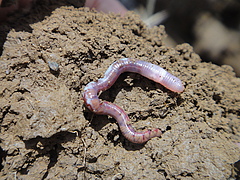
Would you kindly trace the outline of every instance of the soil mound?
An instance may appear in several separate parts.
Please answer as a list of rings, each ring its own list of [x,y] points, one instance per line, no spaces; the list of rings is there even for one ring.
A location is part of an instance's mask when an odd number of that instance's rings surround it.
[[[236,78],[231,67],[226,65],[220,67],[209,63],[203,63],[198,55],[194,53],[192,47],[187,44],[181,44],[174,48],[170,48],[164,45],[162,41],[165,36],[164,26],[148,29],[135,14],[129,13],[124,18],[117,15],[100,13],[83,8],[62,7],[55,10],[51,16],[38,23],[31,24],[32,32],[26,32],[11,30],[7,37],[0,60],[0,121],[1,125],[0,134],[0,153],[2,161],[0,165],[0,176],[4,179],[11,179],[15,177],[19,179],[225,179],[237,177],[237,162],[240,158],[240,149],[235,143],[240,142],[240,79]],[[160,128],[164,131],[162,137],[153,139],[142,145],[133,144],[124,138],[118,128],[116,121],[111,117],[95,115],[83,105],[82,90],[86,84],[103,76],[107,68],[116,60],[125,57],[131,57],[157,64],[182,80],[186,88],[184,92],[179,94],[171,92],[162,86],[138,74],[130,73],[122,74],[112,88],[101,94],[100,98],[114,103],[123,108],[128,114],[135,129],[140,130],[151,127]]]

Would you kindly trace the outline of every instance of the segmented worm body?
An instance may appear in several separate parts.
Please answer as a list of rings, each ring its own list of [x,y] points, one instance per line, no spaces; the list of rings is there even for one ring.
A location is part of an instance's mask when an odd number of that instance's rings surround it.
[[[161,136],[162,132],[160,129],[152,129],[141,132],[136,132],[130,124],[127,124],[130,120],[128,116],[123,109],[116,105],[110,102],[104,101],[100,101],[98,95],[100,91],[104,91],[110,88],[115,82],[121,73],[126,72],[133,72],[138,73],[145,77],[154,81],[161,84],[167,88],[175,92],[181,92],[184,90],[184,86],[182,84],[181,80],[169,73],[167,71],[160,67],[151,63],[135,59],[129,58],[125,58],[114,62],[107,70],[104,77],[99,79],[95,82],[91,82],[87,84],[84,90],[83,96],[85,105],[92,111],[97,114],[109,115],[116,119],[119,125],[121,131],[125,138],[134,143],[138,143],[140,144],[145,142],[152,138]]]

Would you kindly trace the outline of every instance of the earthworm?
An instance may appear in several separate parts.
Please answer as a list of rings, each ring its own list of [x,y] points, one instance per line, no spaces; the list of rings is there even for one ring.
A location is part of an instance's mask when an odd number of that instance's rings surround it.
[[[180,79],[179,79],[160,67],[151,63],[131,58],[124,58],[114,62],[106,71],[104,77],[99,79],[95,82],[88,83],[84,89],[83,96],[84,102],[87,107],[93,112],[97,114],[109,115],[116,119],[119,125],[121,131],[124,137],[130,141],[134,143],[142,144],[143,143],[154,137],[160,137],[163,132],[159,129],[151,129],[141,132],[136,132],[130,124],[127,124],[130,120],[128,116],[123,109],[116,105],[110,102],[105,101],[101,101],[98,97],[99,92],[105,91],[111,87],[115,82],[121,73],[126,72],[133,72],[138,73],[145,77],[154,81],[161,84],[172,91],[177,92],[182,92],[184,89],[184,87]]]

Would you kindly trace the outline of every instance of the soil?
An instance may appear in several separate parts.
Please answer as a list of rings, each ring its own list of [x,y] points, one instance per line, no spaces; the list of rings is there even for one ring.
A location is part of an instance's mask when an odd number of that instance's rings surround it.
[[[123,17],[113,14],[107,14],[91,11],[85,8],[62,7],[56,9],[51,15],[43,20],[30,25],[31,31],[19,31],[13,28],[7,35],[0,60],[0,121],[1,125],[0,134],[0,179],[170,179],[237,179],[239,175],[240,149],[236,143],[240,142],[240,79],[236,78],[232,68],[227,65],[219,66],[203,62],[190,45],[186,44],[181,44],[172,49],[163,44],[163,40],[166,36],[163,26],[148,29],[136,14],[130,13]],[[83,104],[82,91],[86,84],[103,76],[107,68],[116,60],[125,57],[138,58],[161,66],[182,80],[186,88],[183,93],[173,93],[162,86],[135,73],[123,73],[112,88],[100,94],[100,98],[115,103],[127,112],[135,129],[140,130],[147,128],[161,128],[164,132],[161,138],[154,138],[142,145],[134,144],[125,139],[122,135],[115,120],[111,117],[96,115],[88,110]]]

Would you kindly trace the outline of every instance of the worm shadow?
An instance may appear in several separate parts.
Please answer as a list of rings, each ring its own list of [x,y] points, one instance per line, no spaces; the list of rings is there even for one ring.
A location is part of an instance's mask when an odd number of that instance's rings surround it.
[[[15,29],[15,31],[19,31],[32,32],[32,29],[29,25],[43,20],[46,16],[50,16],[52,12],[53,11],[57,8],[61,7],[62,6],[66,6],[83,7],[84,3],[84,1],[82,0],[78,1],[74,0],[41,0],[35,2],[32,8],[28,14],[20,14],[16,12],[12,16],[7,19],[9,19],[8,21],[1,24],[0,25],[0,56],[2,55],[3,49],[3,45],[6,40],[7,35],[11,29]]]
[[[99,97],[102,101],[108,101],[113,103],[115,100],[119,92],[124,89],[126,91],[131,92],[134,87],[139,87],[144,91],[146,92],[151,90],[155,90],[159,89],[164,92],[167,92],[170,97],[172,98],[180,95],[171,91],[159,84],[140,75],[141,74],[126,72],[128,73],[125,73],[121,74],[117,80],[111,88],[101,93]],[[86,119],[90,121],[90,125],[94,130],[98,131],[100,130],[109,123],[117,123],[115,119],[106,115],[96,115],[92,112],[86,108],[85,112],[84,113]],[[135,144],[129,141],[121,134],[120,130],[116,131],[117,130],[113,130],[113,131],[108,133],[107,138],[109,140],[116,146],[119,142],[123,144],[124,148],[128,150],[138,150],[144,147],[144,144]],[[125,81],[128,77],[132,78],[131,79],[131,85]],[[116,142],[115,138],[116,136],[120,136]],[[171,129],[167,127],[165,131]],[[178,104],[181,103],[181,99]]]

